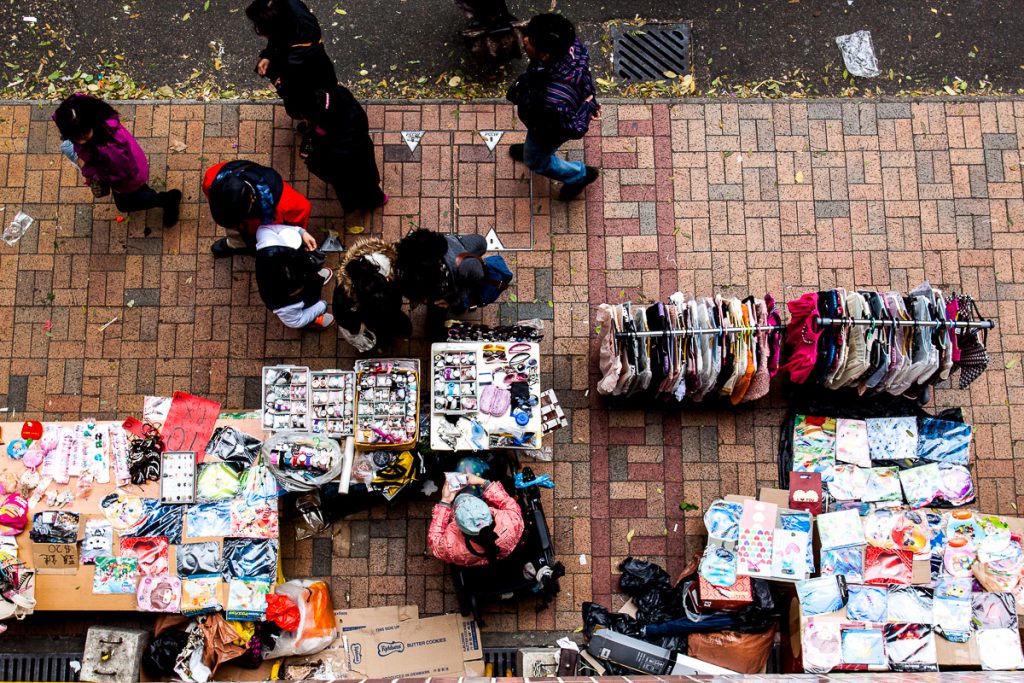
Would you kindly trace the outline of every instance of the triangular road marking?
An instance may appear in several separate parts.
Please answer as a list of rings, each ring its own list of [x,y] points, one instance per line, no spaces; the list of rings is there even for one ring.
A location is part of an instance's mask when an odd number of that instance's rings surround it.
[[[497,234],[494,228],[491,228],[486,236],[487,249],[490,251],[500,251],[506,249]]]
[[[482,130],[478,132],[485,142],[489,150],[493,152],[498,143],[502,137],[504,131],[496,130]]]
[[[424,135],[426,131],[402,131],[401,134],[403,139],[412,153],[414,152]]]

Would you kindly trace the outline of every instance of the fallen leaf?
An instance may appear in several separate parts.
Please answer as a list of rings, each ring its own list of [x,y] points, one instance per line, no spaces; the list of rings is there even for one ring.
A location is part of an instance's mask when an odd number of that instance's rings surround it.
[[[457,76],[453,76],[448,82],[449,87],[457,87],[462,81],[461,77]]]
[[[362,234],[366,229],[362,226],[349,226],[346,231],[350,234]]]
[[[944,91],[948,94],[954,96],[958,94],[953,88],[948,85],[944,86]]]
[[[678,73],[677,75],[674,71],[668,70],[667,70],[663,72],[664,76],[669,79],[674,79],[678,78]]]
[[[173,138],[169,146],[172,151],[180,153],[185,151],[187,149],[187,145],[182,141]]]
[[[941,32],[937,32],[934,37],[935,38],[937,39],[941,37],[942,33]]]
[[[210,4],[210,0],[205,0],[203,7],[204,12],[209,10]]]
[[[339,8],[337,8],[334,10],[336,14],[341,15],[347,15],[347,11],[343,9]]]
[[[683,502],[679,504],[679,509],[684,512],[695,510],[699,509],[698,506],[688,502]]]
[[[133,308],[135,304],[135,300],[133,298],[126,303],[126,306],[129,308]]]
[[[795,175],[795,180],[797,184],[799,184],[803,182],[804,178],[802,171],[798,171]]]
[[[181,20],[184,22],[189,20],[190,16],[190,12],[186,12],[182,17]]]
[[[1005,368],[1008,369],[1013,369],[1018,363],[1018,359],[1014,359],[1009,361],[1005,364]]]
[[[160,87],[155,92],[162,97],[168,99],[173,98],[174,92],[169,86],[165,85]]]
[[[368,75],[368,71],[365,69],[361,69],[358,73],[360,74],[358,75],[364,76]]]
[[[635,534],[635,530],[631,529],[627,532],[626,538],[627,544],[631,543],[632,540]]]

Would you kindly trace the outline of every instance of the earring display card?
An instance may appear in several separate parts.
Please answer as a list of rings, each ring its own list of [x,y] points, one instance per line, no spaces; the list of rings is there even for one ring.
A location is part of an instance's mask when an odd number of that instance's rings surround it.
[[[309,415],[310,371],[308,367],[280,365],[282,366],[265,366],[262,372],[263,430],[270,431],[309,430]]]
[[[355,415],[355,394],[356,386],[355,373],[351,371],[331,370],[311,371],[311,425],[313,433],[325,433],[329,436],[337,439],[354,435]]]
[[[539,346],[531,342],[495,341],[477,342],[446,342],[432,345],[430,358],[431,368],[430,400],[431,418],[431,449],[450,451],[486,450],[490,448],[513,449],[539,449],[545,432],[568,424],[555,396],[547,408],[541,395]]]
[[[160,503],[165,504],[190,504],[195,502],[196,480],[196,456],[195,452],[179,451],[177,452],[165,452],[161,458],[160,491]]]

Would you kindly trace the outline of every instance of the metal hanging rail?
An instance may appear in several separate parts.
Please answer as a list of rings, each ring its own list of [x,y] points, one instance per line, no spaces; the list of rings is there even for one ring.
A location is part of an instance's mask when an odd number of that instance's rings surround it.
[[[820,325],[837,326],[846,325],[921,328],[935,328],[940,327],[958,329],[995,329],[996,323],[992,320],[970,321],[950,321],[886,319],[877,320],[867,319],[817,317],[816,322]],[[756,325],[744,327],[708,328],[698,329],[675,329],[638,332],[632,331],[615,332],[616,339],[688,336],[700,336],[710,334],[728,334],[744,332],[767,332],[782,331],[786,329],[786,325]]]

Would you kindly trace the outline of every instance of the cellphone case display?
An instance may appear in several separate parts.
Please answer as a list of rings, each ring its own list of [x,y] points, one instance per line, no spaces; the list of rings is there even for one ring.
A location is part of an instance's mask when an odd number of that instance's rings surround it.
[[[263,430],[268,431],[309,430],[310,408],[309,393],[310,371],[308,367],[281,365],[279,366],[265,366],[262,371],[263,413]]]
[[[543,429],[541,400],[539,344],[529,342],[473,341],[432,344],[430,356],[431,370],[430,398],[431,422],[430,446],[433,450],[450,451],[488,450],[493,448],[512,449],[537,449],[541,447]]]
[[[405,448],[415,444],[418,439],[419,407],[419,363],[413,359],[362,361],[356,363],[356,416],[355,446],[366,448],[393,449]]]
[[[311,371],[311,406],[311,431],[315,433],[325,433],[329,436],[337,439],[354,435],[355,415],[355,391],[356,383],[354,371],[331,370]]]

